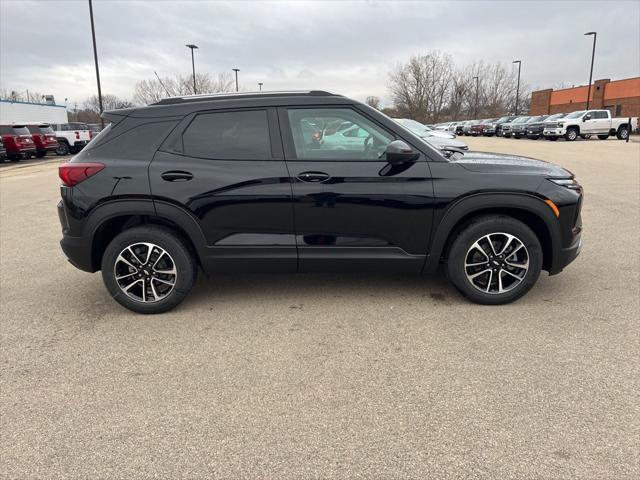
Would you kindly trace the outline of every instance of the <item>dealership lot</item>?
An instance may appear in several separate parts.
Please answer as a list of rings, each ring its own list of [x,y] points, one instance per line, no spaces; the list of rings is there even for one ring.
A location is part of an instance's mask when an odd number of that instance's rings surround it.
[[[0,298],[1,302],[0,429],[2,436],[0,475],[5,478],[158,478],[207,476],[225,478],[512,478],[639,478],[640,416],[638,409],[640,337],[638,331],[640,268],[640,143],[614,140],[559,142],[464,137],[472,149],[519,154],[556,162],[574,172],[587,191],[583,210],[584,248],[580,257],[559,276],[542,278],[530,293],[517,303],[500,307],[484,307],[467,302],[441,278],[404,277],[399,275],[240,275],[201,280],[193,293],[177,310],[158,316],[139,316],[125,310],[108,297],[99,274],[81,273],[66,262],[59,248],[60,228],[55,209],[58,199],[57,158],[0,167]]]

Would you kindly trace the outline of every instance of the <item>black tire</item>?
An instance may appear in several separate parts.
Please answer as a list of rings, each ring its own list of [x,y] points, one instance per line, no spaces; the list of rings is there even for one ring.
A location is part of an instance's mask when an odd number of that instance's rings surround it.
[[[191,290],[195,282],[197,274],[197,267],[194,255],[184,241],[170,229],[154,225],[136,227],[126,230],[115,237],[105,249],[102,260],[102,274],[104,283],[111,296],[124,307],[137,313],[150,314],[162,313],[171,310],[183,301]],[[127,247],[139,243],[151,243],[166,251],[175,268],[176,274],[171,277],[174,282],[173,288],[165,297],[155,301],[143,301],[132,298],[118,285],[115,272],[117,258]],[[150,271],[141,266],[140,271]],[[143,280],[143,286],[148,284]]]
[[[14,155],[9,155],[8,157],[10,161],[15,161],[17,162],[22,160],[22,155],[20,154],[12,154]]]
[[[504,138],[511,138],[511,134],[509,133],[505,133],[503,134]]]
[[[42,158],[46,156],[47,152],[46,151],[44,152],[40,152],[36,153],[36,157],[38,158]]]
[[[603,140],[607,140],[609,136],[608,134],[604,134],[602,135],[598,135],[598,139]]]
[[[570,141],[575,141],[579,135],[578,130],[577,128],[573,127],[569,128],[568,128],[565,134],[565,140]]]
[[[62,141],[58,140],[58,146],[55,151],[56,155],[61,156],[67,155],[70,153],[70,149],[68,144],[66,141]]]
[[[449,250],[446,268],[448,278],[459,291],[467,298],[476,303],[491,305],[507,304],[516,300],[528,292],[537,281],[542,267],[543,255],[539,240],[532,230],[525,224],[511,217],[504,215],[488,215],[475,218],[458,233]],[[522,269],[515,270],[519,275],[523,275],[521,281],[502,293],[485,293],[475,286],[467,276],[467,268],[465,264],[467,257],[475,242],[480,241],[488,234],[495,234],[492,239],[508,239],[502,234],[508,234],[513,236],[526,247],[524,251],[520,249],[520,253],[515,255],[528,255],[528,269],[521,273]],[[487,270],[487,275],[481,275],[476,282],[486,280],[488,275],[492,275],[488,280],[490,289],[494,284],[498,287],[498,276],[506,285],[512,278],[500,269],[497,276],[493,278],[492,267]],[[495,260],[503,264],[511,256],[507,254],[507,258],[500,259],[496,256]],[[496,263],[485,254],[489,262]],[[478,267],[467,267],[484,269],[483,265]],[[499,254],[501,246],[497,246]],[[508,253],[514,247],[509,247]]]
[[[629,128],[625,125],[619,127],[616,136],[619,140],[626,140],[629,135]]]
[[[521,137],[521,135],[519,134],[514,134],[514,138],[516,139],[520,139]]]
[[[548,138],[548,140],[553,141],[557,141],[558,139],[558,137],[553,137],[551,136],[546,138]]]

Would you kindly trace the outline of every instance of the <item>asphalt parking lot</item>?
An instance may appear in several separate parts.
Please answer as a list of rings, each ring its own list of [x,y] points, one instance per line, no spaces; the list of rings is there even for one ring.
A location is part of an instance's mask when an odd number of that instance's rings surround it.
[[[559,276],[542,276],[534,289],[516,304],[487,308],[468,303],[442,279],[380,275],[240,275],[201,279],[192,295],[176,310],[156,317],[129,313],[109,298],[99,276],[80,272],[67,263],[59,247],[60,228],[55,208],[58,198],[57,158],[0,167],[0,297],[1,309],[0,390],[1,478],[417,478],[640,479],[640,336],[639,332],[640,264],[640,142],[605,141],[558,142],[464,137],[473,149],[521,154],[553,161],[572,170],[587,190],[583,209],[584,247],[580,257]]]

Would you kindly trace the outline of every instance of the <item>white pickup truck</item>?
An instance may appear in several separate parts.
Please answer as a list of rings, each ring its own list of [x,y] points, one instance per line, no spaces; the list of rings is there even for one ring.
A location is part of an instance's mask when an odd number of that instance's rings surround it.
[[[612,118],[609,110],[587,110],[572,112],[563,118],[549,122],[545,122],[544,127],[543,136],[551,140],[556,140],[560,137],[564,137],[568,141],[573,141],[579,136],[586,138],[592,135],[597,135],[599,139],[605,140],[610,136],[616,135],[618,139],[623,140],[627,138],[631,131],[637,128],[638,118],[631,118],[631,126],[628,118]]]
[[[67,155],[70,153],[77,153],[88,144],[92,136],[87,124],[74,122],[73,123],[59,124],[52,124],[50,125],[55,132],[58,143],[58,147],[56,150],[56,155]]]

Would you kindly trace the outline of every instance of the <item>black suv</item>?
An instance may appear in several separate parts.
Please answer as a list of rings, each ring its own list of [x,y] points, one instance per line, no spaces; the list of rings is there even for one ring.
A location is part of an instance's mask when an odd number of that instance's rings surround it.
[[[87,272],[101,271],[107,289],[116,300],[129,309],[144,313],[165,312],[180,303],[192,288],[199,268],[208,274],[219,272],[273,272],[320,271],[434,273],[442,264],[454,285],[469,299],[483,304],[503,304],[519,298],[534,285],[542,269],[556,275],[579,254],[581,246],[581,188],[569,171],[538,160],[487,153],[448,151],[449,158],[380,112],[348,98],[319,91],[198,96],[165,99],[147,107],[105,112],[104,118],[111,123],[82,152],[60,167],[62,201],[57,205],[63,232],[62,248],[73,265]]]

